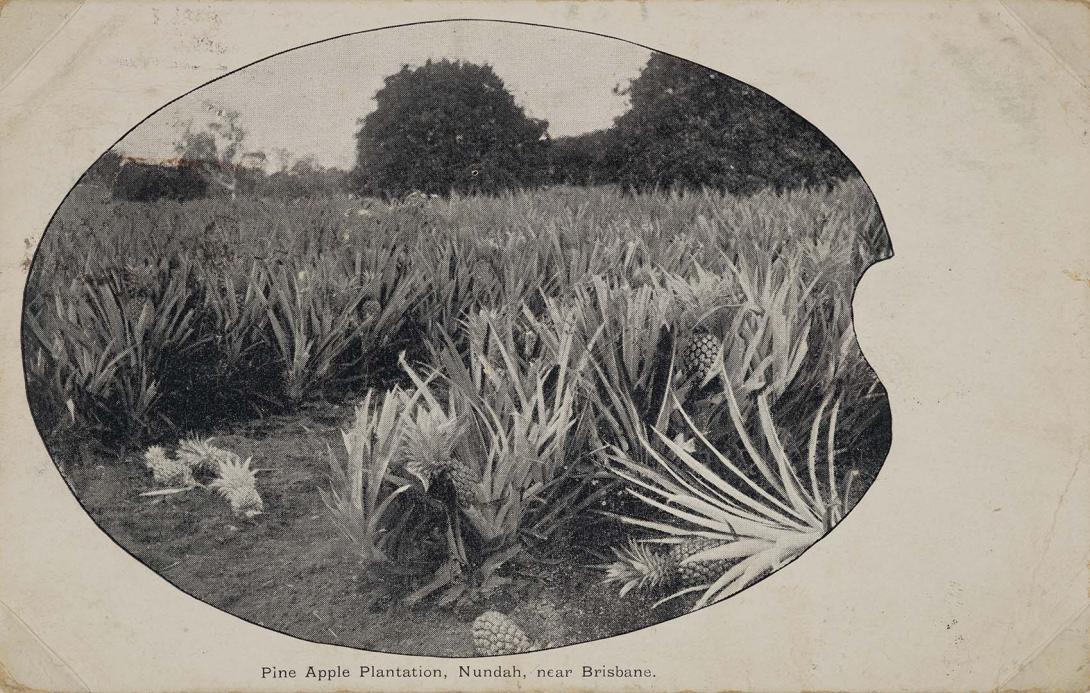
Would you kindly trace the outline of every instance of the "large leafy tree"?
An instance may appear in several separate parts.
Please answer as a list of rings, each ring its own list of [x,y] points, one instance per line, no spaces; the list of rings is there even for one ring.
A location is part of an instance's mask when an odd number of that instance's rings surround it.
[[[535,184],[542,172],[547,141],[547,121],[529,118],[490,66],[458,61],[429,61],[418,67],[403,66],[401,70],[387,78],[375,97],[377,108],[363,119],[357,135],[357,163],[352,176],[355,187],[362,193],[398,197],[414,190],[437,194],[456,192],[493,192]]]
[[[655,53],[626,90],[632,108],[616,120],[611,132],[620,157],[616,180],[626,186],[641,189],[652,187],[714,187],[745,194],[764,187],[781,188],[823,183],[852,174],[855,168],[824,135],[793,111],[761,91],[715,71],[671,56]]]

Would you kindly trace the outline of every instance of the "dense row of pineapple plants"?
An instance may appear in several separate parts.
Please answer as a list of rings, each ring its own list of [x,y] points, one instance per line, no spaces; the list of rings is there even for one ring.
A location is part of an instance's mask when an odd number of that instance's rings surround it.
[[[843,517],[881,462],[865,451],[885,405],[881,388],[856,345],[849,312],[852,289],[862,270],[886,252],[884,229],[867,186],[855,179],[826,190],[762,193],[742,199],[716,192],[628,196],[609,189],[559,188],[487,198],[413,199],[392,205],[333,199],[295,205],[257,199],[159,203],[65,204],[51,225],[32,269],[25,310],[24,349],[31,405],[62,466],[80,461],[61,441],[93,439],[114,445],[155,442],[221,419],[292,407],[314,397],[351,397],[357,404],[340,446],[324,451],[331,472],[325,502],[370,575],[389,585],[404,577],[404,601],[470,602],[506,584],[517,561],[589,539],[586,527],[608,523],[633,531],[600,535],[618,540],[602,578],[625,592],[643,588],[662,598],[696,592],[695,606],[726,597],[796,556]]]

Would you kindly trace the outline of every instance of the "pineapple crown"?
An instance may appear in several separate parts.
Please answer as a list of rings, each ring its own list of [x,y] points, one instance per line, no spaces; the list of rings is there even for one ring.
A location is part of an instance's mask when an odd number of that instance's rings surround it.
[[[620,596],[622,597],[634,589],[653,589],[667,583],[673,575],[670,554],[663,555],[655,551],[647,544],[629,538],[628,543],[620,547],[611,548],[617,559],[606,567],[606,577],[602,580],[603,584],[621,584]]]
[[[434,410],[424,407],[419,407],[414,416],[407,417],[408,423],[402,431],[401,438],[398,448],[398,458],[408,472],[420,480],[426,493],[434,475],[449,466],[454,450],[467,427],[469,422],[467,418],[448,415],[440,410]]]
[[[256,489],[256,470],[250,468],[252,458],[248,458],[244,461],[239,460],[236,455],[236,459],[227,460],[219,463],[219,475],[210,485],[224,498],[230,502],[232,508],[236,513],[241,512],[250,517],[259,514],[263,511],[263,503]]]
[[[163,447],[159,446],[151,446],[144,452],[144,457],[149,467],[167,463],[169,461]]]
[[[179,442],[176,454],[176,459],[194,470],[201,469],[214,472],[218,472],[224,463],[237,463],[240,459],[237,454],[216,446],[212,444],[213,438],[202,439],[198,437],[191,437]]]
[[[160,483],[173,484],[181,484],[187,487],[196,484],[190,468],[182,462],[168,457],[164,449],[160,446],[151,446],[144,454],[145,464],[152,472],[155,480]]]
[[[725,308],[737,305],[738,298],[732,282],[728,279],[695,264],[693,277],[686,278],[675,275],[666,275],[666,285],[671,293],[679,325],[685,332],[700,329],[712,332],[718,332]]]
[[[234,459],[229,459],[219,462],[218,466],[219,476],[212,484],[213,488],[253,486],[256,478],[257,470],[251,469],[252,456],[243,461],[235,455]]]

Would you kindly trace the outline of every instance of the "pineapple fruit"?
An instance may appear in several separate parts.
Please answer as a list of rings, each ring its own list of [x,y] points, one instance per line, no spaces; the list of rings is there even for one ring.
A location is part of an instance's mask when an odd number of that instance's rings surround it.
[[[399,454],[407,472],[419,479],[425,493],[441,478],[449,479],[454,489],[458,506],[469,507],[477,502],[477,489],[480,479],[476,471],[453,453],[466,425],[465,421],[448,417],[440,411],[437,415],[421,408],[412,422],[404,431]]]
[[[710,583],[722,575],[730,566],[731,560],[702,561],[683,564],[686,559],[702,551],[722,545],[724,541],[707,538],[693,538],[673,545],[667,552],[656,551],[648,544],[630,540],[626,546],[612,549],[617,559],[608,566],[604,584],[621,584],[620,597],[637,588],[653,592],[673,587],[689,587]]]
[[[726,542],[708,538],[694,538],[672,546],[669,552],[670,561],[675,567],[678,584],[685,586],[709,584],[720,577],[730,566],[732,562],[727,560],[703,561],[683,563],[688,558],[698,553],[721,545]]]
[[[196,475],[200,474],[211,479],[207,486],[216,491],[229,502],[234,513],[252,517],[263,512],[263,502],[256,488],[256,471],[250,468],[252,457],[242,461],[237,454],[210,444],[212,439],[190,438],[179,443],[175,459],[170,458],[161,446],[150,447],[144,454],[145,464],[151,470],[156,483],[168,485],[178,485],[188,488],[205,485]]]
[[[475,619],[472,629],[475,653],[479,656],[490,656],[515,654],[530,651],[534,647],[524,631],[509,617],[499,612],[490,610],[483,613]]]
[[[479,476],[466,464],[457,458],[453,457],[441,470],[450,480],[454,488],[457,501],[460,507],[469,507],[475,504],[477,500],[477,487],[480,482]]]
[[[723,333],[726,310],[739,304],[740,297],[729,280],[697,266],[695,276],[688,280],[677,277],[667,278],[667,286],[672,295],[674,318],[673,322],[681,335],[686,335],[681,351],[681,370],[685,376],[701,383],[715,370],[718,353],[722,345],[719,335]]]
[[[686,374],[698,383],[702,383],[709,374],[715,369],[717,356],[721,345],[721,341],[705,329],[697,328],[691,332],[684,346],[682,354],[682,368]]]
[[[186,464],[195,472],[204,471],[217,473],[221,464],[240,461],[238,455],[213,444],[213,438],[202,439],[195,437],[191,437],[179,442],[176,455],[178,460]]]
[[[420,480],[425,492],[442,479],[448,479],[452,484],[458,505],[462,507],[469,507],[477,503],[477,486],[480,480],[478,475],[466,464],[456,457],[423,460],[419,462],[413,461],[406,463],[406,469]]]
[[[181,461],[169,458],[161,446],[151,446],[144,454],[145,464],[152,472],[154,479],[157,483],[167,485],[192,486],[196,483],[192,475],[192,470],[188,465]]]

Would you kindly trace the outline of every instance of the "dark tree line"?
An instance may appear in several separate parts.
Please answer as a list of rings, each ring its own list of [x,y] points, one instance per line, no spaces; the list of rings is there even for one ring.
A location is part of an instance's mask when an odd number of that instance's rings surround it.
[[[134,162],[124,162],[117,171],[112,188],[113,197],[117,199],[148,202],[163,199],[182,201],[207,197],[209,190],[208,182],[194,167],[188,166]]]
[[[304,163],[269,175],[259,170],[231,169],[232,191],[291,199],[323,196],[345,191],[384,197],[401,197],[411,192],[484,194],[556,183],[579,185],[615,184],[630,190],[710,187],[744,195],[760,189],[824,184],[855,174],[854,166],[824,135],[793,111],[761,91],[715,71],[678,58],[655,53],[638,76],[620,91],[629,98],[630,108],[607,129],[575,136],[549,139],[547,122],[528,116],[490,66],[450,60],[430,61],[418,67],[405,66],[387,78],[375,96],[376,108],[362,120],[356,136],[356,165],[349,174]],[[213,146],[205,168],[109,162],[98,167],[114,168],[114,197],[133,200],[168,198],[183,200],[222,192],[221,186],[209,184],[209,174],[226,165]],[[244,132],[232,120],[230,132]]]
[[[653,54],[642,71],[622,92],[628,96],[631,108],[608,129],[549,141],[545,122],[527,117],[490,67],[450,61],[429,62],[418,68],[402,67],[376,95],[377,109],[365,118],[357,135],[357,164],[351,179],[356,189],[366,194],[399,195],[414,189],[432,193],[489,192],[544,183],[617,184],[627,189],[711,187],[744,194],[766,187],[783,188],[822,184],[854,174],[854,167],[827,138],[797,114],[763,92],[717,72],[665,54]]]
[[[85,182],[110,189],[113,199],[146,202],[168,199],[182,202],[209,197],[225,197],[232,193],[253,196],[292,200],[328,197],[347,192],[347,174],[342,170],[317,166],[305,159],[288,168],[270,173],[254,168],[240,168],[232,174],[234,189],[229,190],[220,185],[210,183],[207,162],[197,165],[187,162],[149,163],[124,159],[111,150],[104,155],[86,172]]]

